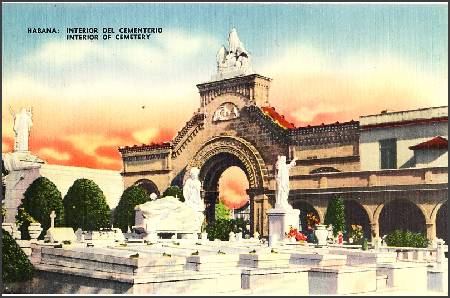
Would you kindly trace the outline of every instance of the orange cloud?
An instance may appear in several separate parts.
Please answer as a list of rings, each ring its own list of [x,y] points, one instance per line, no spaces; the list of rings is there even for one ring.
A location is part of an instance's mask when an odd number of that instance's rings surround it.
[[[249,186],[247,178],[244,172],[240,168],[236,167],[230,167],[223,173],[219,180],[219,200],[225,204],[228,208],[233,209],[237,209],[243,206],[247,203],[249,199],[246,191]]]
[[[14,145],[14,141],[12,137],[2,136],[2,152],[9,152],[13,150]]]
[[[296,126],[317,125],[323,123],[342,122],[359,119],[359,116],[378,113],[385,109],[392,110],[405,110],[426,107],[447,105],[448,91],[447,72],[440,75],[417,71],[417,67],[404,61],[401,57],[385,56],[381,58],[368,56],[359,58],[350,54],[348,61],[335,61],[330,57],[316,49],[299,46],[285,51],[275,63],[263,67],[263,73],[274,79],[271,84],[270,95],[271,104],[281,113],[286,115],[287,120],[293,122]]]

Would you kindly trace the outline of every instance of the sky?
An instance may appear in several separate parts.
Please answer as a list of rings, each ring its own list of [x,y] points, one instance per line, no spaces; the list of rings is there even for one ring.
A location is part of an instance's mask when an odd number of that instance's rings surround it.
[[[400,5],[386,4],[245,4],[139,3],[131,4],[109,3],[50,3],[46,4],[22,3],[2,3],[2,152],[11,151],[13,146],[13,119],[9,112],[9,105],[16,112],[22,107],[33,107],[33,126],[30,136],[30,150],[49,163],[116,170],[121,170],[122,164],[116,147],[170,140],[199,107],[199,95],[195,85],[209,80],[216,70],[216,54],[232,27],[236,28],[240,38],[251,55],[255,72],[273,79],[270,91],[270,104],[297,126],[313,125],[338,121],[358,120],[360,115],[374,114],[384,110],[402,110],[447,105],[448,91],[448,6],[444,4],[433,5],[419,4]],[[147,40],[103,40],[93,41],[66,40],[66,27],[118,28],[123,27],[159,27],[164,30]],[[228,170],[221,183],[221,193],[230,192],[229,197],[242,197],[245,182],[237,183]],[[29,34],[27,28],[56,28],[60,34]]]

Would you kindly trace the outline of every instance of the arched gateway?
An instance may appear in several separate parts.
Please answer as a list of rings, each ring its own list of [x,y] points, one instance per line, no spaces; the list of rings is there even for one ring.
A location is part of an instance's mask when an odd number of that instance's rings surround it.
[[[242,138],[231,136],[218,136],[212,138],[203,145],[188,163],[187,168],[196,167],[200,169],[200,179],[203,183],[204,198],[207,206],[206,216],[208,223],[214,219],[214,206],[218,199],[218,185],[219,179],[224,171],[230,167],[236,166],[242,169],[246,175],[249,182],[249,189],[246,191],[250,194],[262,194],[268,187],[268,171],[263,159],[256,148],[249,142]],[[256,206],[251,198],[251,210]],[[255,229],[260,230],[260,225]]]

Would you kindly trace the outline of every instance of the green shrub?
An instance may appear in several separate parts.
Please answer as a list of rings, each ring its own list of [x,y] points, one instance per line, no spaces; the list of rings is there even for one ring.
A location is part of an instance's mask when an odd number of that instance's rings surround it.
[[[333,232],[334,236],[337,236],[339,231],[342,231],[345,235],[345,220],[344,203],[342,199],[340,198],[332,198],[328,203],[328,204],[325,217],[325,225],[327,225],[331,224],[333,228]]]
[[[235,233],[243,232],[243,237],[250,234],[249,230],[246,228],[249,222],[243,219],[217,219],[214,223],[207,226],[206,231],[208,234],[208,239],[210,240],[219,239],[223,241],[229,240],[229,234],[232,230]]]
[[[19,209],[22,207],[28,214],[38,222],[40,223],[43,230],[41,235],[45,235],[48,228],[50,228],[51,222],[50,215],[53,210],[56,214],[55,221],[55,226],[61,226],[64,222],[64,208],[61,193],[57,188],[55,184],[47,178],[43,177],[39,177],[28,187],[24,194],[24,198]],[[23,230],[27,230],[28,226],[25,221],[25,226],[21,226]],[[22,237],[24,235],[22,230]],[[28,235],[28,232],[24,233]]]
[[[135,213],[134,209],[137,205],[142,204],[150,200],[149,194],[142,188],[138,186],[131,186],[126,189],[123,193],[117,206],[114,212],[114,225],[119,228],[124,232],[127,232],[128,227],[135,225]]]
[[[28,280],[32,278],[33,271],[33,267],[29,260],[23,251],[11,236],[8,232],[3,229],[2,230],[2,278],[3,282],[11,282],[24,281]]]
[[[185,200],[183,194],[183,192],[181,188],[177,186],[169,186],[163,193],[162,197],[171,196],[176,197],[182,202],[186,201]]]
[[[16,225],[18,226],[19,230],[21,233],[21,239],[27,240],[31,239],[30,234],[29,236],[28,228],[31,223],[36,223],[37,221],[26,211],[25,211],[23,207],[19,207],[18,210],[16,217]]]
[[[230,209],[222,202],[219,202],[219,203],[215,205],[215,218],[216,220],[221,219],[230,219],[231,215]]]
[[[386,236],[385,242],[389,246],[400,247],[408,247],[425,248],[429,246],[429,241],[424,234],[420,233],[414,233],[410,231],[400,230],[395,230]]]
[[[76,230],[76,229],[80,228],[84,230],[98,230],[101,228],[110,228],[110,209],[106,202],[106,199],[102,191],[94,181],[87,179],[77,179],[69,189],[63,201],[65,214],[65,219],[66,225]]]

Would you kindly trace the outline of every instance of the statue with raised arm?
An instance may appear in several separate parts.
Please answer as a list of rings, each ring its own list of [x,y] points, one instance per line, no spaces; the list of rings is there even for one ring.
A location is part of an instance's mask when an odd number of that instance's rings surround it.
[[[288,165],[286,162],[286,156],[278,156],[276,167],[277,171],[276,178],[276,206],[280,206],[293,208],[288,204],[289,189],[290,191],[289,184],[289,170],[296,165],[296,161],[295,157]]]
[[[15,140],[14,151],[28,151],[28,147],[29,133],[32,126],[33,125],[32,120],[32,113],[31,109],[27,110],[24,108],[22,108],[20,113],[15,113],[10,106],[10,111],[14,119],[14,124],[13,128],[15,135]]]
[[[205,208],[204,204],[202,200],[200,190],[201,192],[201,183],[199,179],[199,175],[200,171],[198,168],[194,167],[190,169],[189,176],[186,180],[183,187],[183,195],[185,199],[185,203],[190,207],[196,211],[203,212]]]

